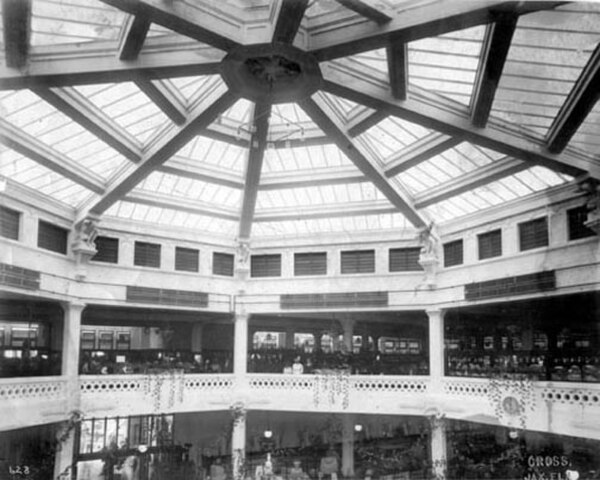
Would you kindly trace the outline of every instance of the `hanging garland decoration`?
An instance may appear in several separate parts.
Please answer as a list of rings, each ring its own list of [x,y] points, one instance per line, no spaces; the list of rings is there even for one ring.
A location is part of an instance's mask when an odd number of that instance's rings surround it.
[[[331,373],[319,374],[315,376],[315,380],[313,386],[313,403],[316,408],[320,405],[326,405],[333,406],[336,402],[336,400],[341,399],[342,409],[347,409],[349,405],[349,383],[350,377],[348,371],[344,370],[340,370]]]
[[[532,380],[525,376],[515,376],[511,378],[499,377],[491,378],[488,389],[488,398],[494,410],[494,412],[500,422],[510,426],[515,426],[516,422],[521,429],[526,429],[528,411],[533,411],[536,403],[534,393]]]
[[[183,403],[185,387],[185,379],[183,370],[171,370],[163,372],[147,374],[144,379],[144,394],[152,398],[154,413],[160,413],[162,400],[163,383],[168,385],[168,395],[166,408],[171,409],[176,405],[176,398],[179,403]]]

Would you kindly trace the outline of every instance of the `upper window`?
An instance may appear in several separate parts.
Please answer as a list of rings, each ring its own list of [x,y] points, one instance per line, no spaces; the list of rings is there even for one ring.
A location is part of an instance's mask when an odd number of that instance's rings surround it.
[[[38,226],[38,247],[59,253],[67,254],[68,230],[44,221],[40,220]]]
[[[463,264],[463,241],[464,240],[461,239],[450,242],[443,244],[444,258],[444,266],[447,267]]]
[[[327,252],[310,252],[308,253],[296,253],[294,256],[294,276],[313,275],[327,275]]]
[[[20,213],[14,210],[4,207],[0,207],[0,236],[11,239],[18,240],[19,234]]]
[[[184,271],[195,272],[199,272],[199,250],[195,249],[186,248],[180,247],[175,247],[175,270]]]
[[[213,265],[212,270],[214,275],[233,276],[234,274],[234,255],[225,253],[213,252]]]
[[[375,250],[356,250],[354,251],[345,251],[341,252],[341,274],[366,273],[375,273]]]
[[[479,257],[480,260],[500,256],[502,255],[502,244],[501,229],[496,230],[478,235]]]
[[[160,268],[161,254],[161,245],[159,244],[149,243],[136,241],[134,251],[134,265],[139,266],[143,266],[156,268]]]
[[[597,235],[594,231],[585,225],[587,218],[588,211],[586,206],[582,206],[567,210],[568,224],[568,230],[569,240],[574,240],[593,236]]]
[[[415,247],[413,248],[397,248],[389,250],[389,272],[408,271],[419,271],[423,269],[419,262],[421,247]]]
[[[519,232],[520,250],[522,251],[540,247],[548,246],[549,242],[547,217],[543,217],[531,221],[525,222],[519,224]]]
[[[95,242],[97,252],[91,260],[100,262],[113,263],[118,263],[119,249],[119,242],[118,238],[113,238],[101,236],[97,236]]]
[[[281,254],[272,254],[270,255],[252,255],[251,258],[250,273],[251,277],[274,277],[281,276]]]

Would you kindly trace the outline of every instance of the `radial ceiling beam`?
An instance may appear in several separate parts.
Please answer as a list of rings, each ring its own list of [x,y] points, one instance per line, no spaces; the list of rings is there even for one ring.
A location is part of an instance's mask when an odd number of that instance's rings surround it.
[[[80,185],[96,193],[103,193],[105,189],[105,184],[102,178],[96,175],[73,160],[67,157],[50,147],[44,144],[34,137],[17,128],[5,120],[0,118],[0,142],[18,153]]]
[[[380,25],[382,25],[392,20],[392,16],[381,8],[382,3],[380,1],[378,6],[377,4],[371,0],[336,0],[344,7],[355,12],[364,17],[375,22]]]
[[[276,42],[292,44],[298,32],[308,4],[308,0],[279,0],[279,9],[277,19],[274,27],[273,42]]]
[[[554,120],[550,128],[546,139],[549,150],[556,153],[560,152],[565,148],[586,118],[589,113],[594,107],[600,96],[600,44],[598,44],[595,49],[586,65]]]
[[[83,95],[73,88],[68,87],[60,89],[37,88],[32,91],[45,101],[50,104],[128,159],[133,162],[139,162],[142,156],[142,150],[138,142],[121,128],[100,109],[95,106]]]
[[[491,110],[495,95],[509,51],[511,43],[518,21],[518,16],[511,14],[504,14],[498,16],[495,22],[487,26],[480,58],[480,63],[475,82],[471,102],[471,118],[473,125],[480,128],[485,127]]]
[[[197,8],[192,3],[177,1],[151,0],[100,0],[105,3],[130,14],[144,18],[151,22],[169,29],[180,34],[222,50],[228,51],[242,44],[241,37],[243,33],[243,25],[237,23],[231,18],[226,18],[207,8]]]
[[[403,100],[407,98],[408,84],[408,51],[407,44],[395,41],[387,47],[387,59],[389,79],[392,94],[395,98]]]
[[[363,108],[359,113],[355,115],[347,122],[346,127],[350,136],[353,137],[357,136],[365,132],[385,119],[388,115],[386,112],[377,110],[373,111],[367,108]]]
[[[394,154],[386,161],[385,170],[386,177],[392,177],[421,163],[422,163],[447,150],[454,147],[462,142],[461,138],[457,136],[453,137],[436,132],[432,132],[426,136]]]
[[[245,186],[241,175],[237,175],[221,168],[211,166],[198,160],[186,159],[174,156],[156,170],[181,177],[224,186],[236,189],[241,189]]]
[[[243,239],[248,239],[250,235],[255,211],[258,189],[267,142],[267,138],[269,127],[269,119],[271,112],[272,104],[264,102],[257,102],[254,107],[253,120],[253,131],[249,149],[245,178],[244,194],[242,204],[240,224],[239,225],[238,238]]]
[[[415,208],[424,208],[480,187],[523,171],[532,167],[531,163],[526,162],[508,157],[504,157],[480,168],[464,174],[459,177],[439,185],[415,196]]]
[[[89,208],[80,209],[79,219],[88,215],[86,214],[100,215],[129,192],[148,175],[163,164],[207,126],[220,114],[232,106],[238,97],[226,89],[220,81],[215,81],[210,89],[208,88],[202,101],[192,113],[184,125],[180,126],[171,125],[158,136],[154,144],[150,145],[138,165],[133,166],[129,165],[117,174],[103,195],[89,202]]]
[[[5,60],[7,66],[13,68],[19,68],[25,65],[27,62],[30,43],[31,25],[31,0],[2,0],[2,8]]]
[[[389,22],[383,25],[377,25],[367,22],[340,23],[339,28],[332,27],[331,22],[309,29],[309,51],[315,54],[319,61],[330,60],[386,47],[390,42],[408,43],[422,38],[431,37],[484,24],[492,23],[498,13],[510,12],[519,15],[553,8],[565,2],[550,2],[538,1],[526,2],[483,0],[454,0],[444,3],[442,8],[438,2],[428,2],[410,9],[410,14],[398,14]]]
[[[173,122],[178,125],[183,125],[187,117],[187,110],[183,101],[178,93],[165,82],[160,80],[154,82],[148,79],[140,79],[135,82],[139,89],[147,95],[162,112]]]
[[[275,190],[308,187],[343,184],[368,182],[368,180],[356,167],[350,166],[332,168],[312,169],[305,171],[298,171],[282,173],[276,173],[264,174],[261,178],[259,190]]]
[[[412,201],[408,198],[386,178],[381,168],[369,159],[368,151],[359,140],[350,137],[344,125],[327,103],[326,99],[322,94],[318,93],[311,98],[305,99],[299,102],[300,106],[313,120],[332,140],[338,147],[381,192],[415,227],[420,228],[426,226],[427,222],[420,213],[416,211],[412,205]]]
[[[235,209],[222,206],[197,200],[189,199],[182,197],[171,196],[143,190],[141,189],[135,189],[123,197],[123,201],[155,207],[212,217],[233,221],[239,220],[239,213]]]
[[[365,202],[349,202],[338,204],[315,205],[311,206],[274,208],[261,210],[255,217],[255,222],[265,222],[288,221],[330,218],[338,218],[354,216],[389,214],[398,213],[398,209],[386,200],[374,200]]]
[[[126,61],[135,60],[138,56],[142,49],[148,32],[151,25],[151,23],[148,19],[141,15],[130,15],[127,21],[120,43],[118,56],[120,60]]]
[[[415,88],[409,99],[403,101],[393,98],[390,92],[384,75],[375,76],[366,74],[363,70],[353,68],[352,62],[344,59],[328,65],[321,65],[325,91],[372,108],[385,111],[389,114],[440,132],[450,136],[457,136],[466,141],[518,158],[538,164],[572,176],[576,176],[586,171],[596,178],[600,178],[600,162],[593,158],[569,152],[558,154],[549,151],[543,142],[529,136],[515,132],[509,123],[496,119],[485,128],[477,128],[472,125],[467,111],[458,109],[457,105],[431,93]]]
[[[92,84],[134,81],[142,77],[153,79],[208,75],[218,74],[224,53],[211,47],[200,46],[194,41],[183,43],[181,41],[161,43],[158,39],[151,38],[146,41],[146,47],[136,60],[124,62],[118,59],[114,53],[117,46],[117,42],[79,44],[64,46],[37,47],[30,49],[29,61],[26,69],[19,70],[0,65],[0,90],[15,90],[40,87],[44,88]],[[173,53],[174,48],[178,53]]]

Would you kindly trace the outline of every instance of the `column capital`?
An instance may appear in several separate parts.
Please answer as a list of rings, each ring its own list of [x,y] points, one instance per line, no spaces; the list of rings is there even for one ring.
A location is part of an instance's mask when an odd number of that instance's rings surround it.
[[[85,302],[79,299],[74,299],[76,300],[64,301],[60,302],[60,304],[63,309],[65,313],[70,312],[77,312],[77,311],[81,312],[88,304]]]
[[[425,311],[429,318],[436,317],[444,318],[445,314],[447,313],[447,309],[439,308],[429,308],[431,309],[426,309]]]

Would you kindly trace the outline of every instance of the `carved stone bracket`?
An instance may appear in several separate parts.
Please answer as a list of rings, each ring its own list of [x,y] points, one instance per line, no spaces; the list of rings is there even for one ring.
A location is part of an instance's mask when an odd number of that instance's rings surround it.
[[[74,236],[75,240],[72,244],[72,250],[75,256],[76,266],[75,275],[77,280],[84,280],[87,275],[87,265],[92,257],[98,252],[95,245],[95,240],[98,234],[97,225],[99,220],[96,218],[87,217],[74,226]]]
[[[586,199],[587,219],[584,224],[598,235],[600,235],[600,182],[593,178],[589,177],[585,177],[580,180],[578,185],[580,190],[586,193]]]
[[[430,225],[419,230],[419,241],[422,245],[419,259],[419,263],[423,268],[425,272],[425,284],[431,288],[435,286],[436,282],[436,276],[439,264],[438,252],[439,248],[439,239],[434,230],[434,225],[432,222]]]
[[[235,269],[236,277],[240,280],[245,280],[248,278],[250,270],[250,243],[249,239],[245,238],[238,239],[237,256],[237,261]]]

